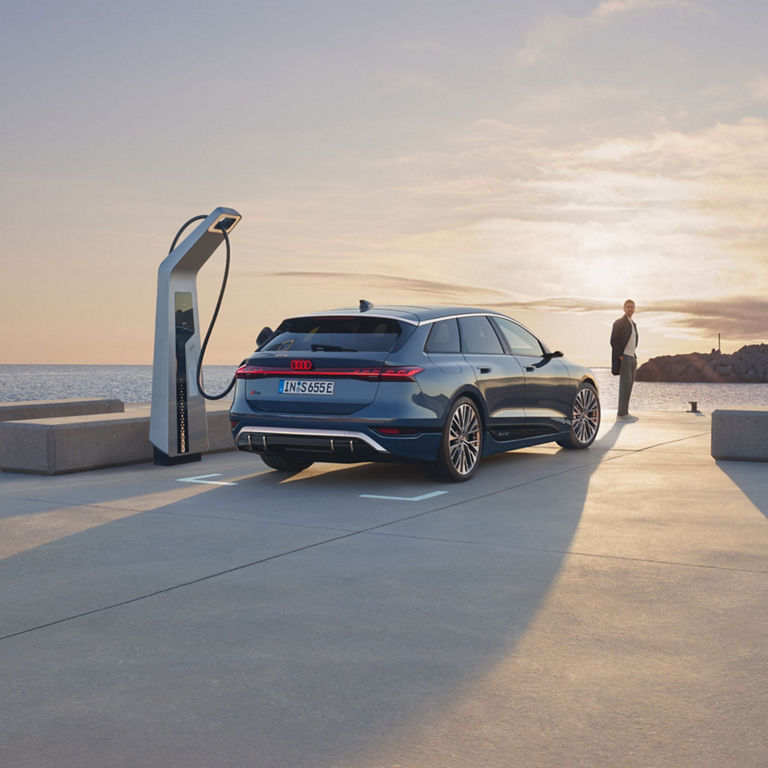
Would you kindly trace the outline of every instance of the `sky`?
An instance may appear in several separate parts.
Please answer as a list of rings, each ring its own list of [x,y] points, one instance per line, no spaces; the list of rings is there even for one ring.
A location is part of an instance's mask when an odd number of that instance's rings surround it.
[[[189,218],[228,205],[244,216],[233,232],[229,285],[205,363],[235,366],[253,350],[259,330],[294,314],[356,305],[362,297],[376,304],[469,305],[505,311],[576,362],[609,366],[609,329],[627,297],[636,300],[640,359],[717,347],[726,352],[768,339],[768,5],[762,0],[380,0],[67,1],[4,1],[0,32],[0,179],[0,363],[147,364],[152,362],[157,269],[179,227]],[[208,326],[225,263],[221,247],[198,275],[201,322]]]

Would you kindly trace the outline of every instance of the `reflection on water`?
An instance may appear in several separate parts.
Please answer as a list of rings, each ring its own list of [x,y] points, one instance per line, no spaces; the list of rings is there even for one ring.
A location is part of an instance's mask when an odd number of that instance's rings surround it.
[[[690,408],[689,401],[697,401],[699,411],[710,412],[719,408],[746,406],[757,406],[768,407],[768,384],[671,383],[653,382],[635,382],[630,403],[630,410],[686,411]],[[619,377],[611,375],[609,368],[594,368],[598,381],[603,409],[608,414],[617,406]]]
[[[115,398],[127,403],[136,402],[147,402],[151,401],[152,379],[152,365],[103,366],[93,365],[0,365],[0,402],[73,398]],[[206,391],[220,391],[226,388],[233,376],[236,366],[203,366],[203,381]]]

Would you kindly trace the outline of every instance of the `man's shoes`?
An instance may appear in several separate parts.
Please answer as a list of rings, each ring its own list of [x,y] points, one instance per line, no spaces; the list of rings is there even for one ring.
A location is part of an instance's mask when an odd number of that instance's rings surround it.
[[[628,414],[624,414],[626,415],[621,415],[617,416],[617,421],[628,422],[634,422],[638,421],[638,417]]]

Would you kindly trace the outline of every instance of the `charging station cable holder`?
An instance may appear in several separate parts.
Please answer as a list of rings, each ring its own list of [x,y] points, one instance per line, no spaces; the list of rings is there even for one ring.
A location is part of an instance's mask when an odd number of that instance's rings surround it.
[[[158,275],[150,430],[149,436],[154,448],[154,463],[164,465],[198,461],[209,446],[205,401],[197,385],[197,371],[201,348],[196,279],[199,271],[222,242],[241,219],[241,215],[232,208],[217,207],[180,243],[168,255],[159,266]]]

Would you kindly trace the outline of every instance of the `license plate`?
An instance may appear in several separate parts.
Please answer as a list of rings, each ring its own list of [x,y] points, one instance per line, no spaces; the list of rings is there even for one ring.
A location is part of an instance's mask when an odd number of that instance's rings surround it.
[[[335,382],[330,380],[280,380],[279,385],[279,394],[334,395],[334,386]]]

